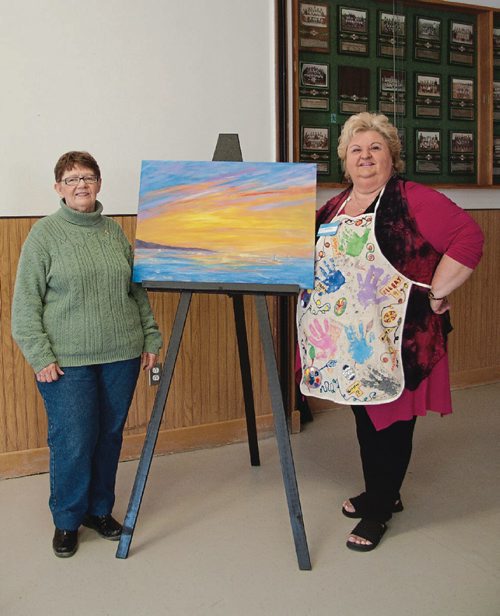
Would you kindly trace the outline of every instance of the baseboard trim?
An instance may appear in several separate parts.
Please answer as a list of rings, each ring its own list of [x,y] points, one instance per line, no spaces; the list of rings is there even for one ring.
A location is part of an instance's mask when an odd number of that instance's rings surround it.
[[[160,455],[226,445],[232,443],[243,442],[247,440],[246,420],[242,418],[228,421],[160,431],[158,437],[155,449],[155,455]],[[5,453],[0,455],[0,479],[5,479],[49,472],[49,451],[47,446],[43,448]],[[136,459],[140,457],[145,437],[145,433],[125,435],[120,461]],[[256,420],[259,439],[271,436],[274,432],[274,422],[272,414],[256,416]],[[300,415],[299,411],[293,411],[291,418],[291,432],[296,433],[300,431]]]
[[[452,390],[490,384],[500,381],[500,366],[491,367],[474,369],[468,369],[462,372],[455,372],[451,374],[450,378]]]
[[[167,454],[226,445],[247,440],[246,422],[244,418],[234,420],[161,431],[159,432],[154,454]],[[125,436],[122,451],[121,460],[127,460],[139,458],[142,450],[145,433]],[[256,418],[259,439],[273,434],[273,415],[261,415]]]

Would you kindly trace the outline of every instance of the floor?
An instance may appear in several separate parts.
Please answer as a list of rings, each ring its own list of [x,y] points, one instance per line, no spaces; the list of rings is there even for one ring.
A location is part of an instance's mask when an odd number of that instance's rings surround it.
[[[255,616],[500,616],[500,431],[500,383],[454,392],[455,414],[444,419],[433,414],[416,422],[414,454],[403,492],[405,511],[395,515],[378,549],[365,555],[347,550],[345,540],[354,523],[340,514],[341,501],[361,490],[360,471],[351,413],[346,409],[319,413],[292,441],[303,512],[313,567],[312,571],[298,571],[274,437],[260,441],[262,467],[250,468],[246,444],[154,458],[128,560],[114,558],[117,544],[101,539],[90,529],[81,529],[79,550],[72,559],[57,559],[51,552],[52,524],[47,507],[48,475],[42,475],[0,482],[0,615],[5,616],[205,615]],[[125,513],[138,462],[120,464],[115,515],[121,519]]]

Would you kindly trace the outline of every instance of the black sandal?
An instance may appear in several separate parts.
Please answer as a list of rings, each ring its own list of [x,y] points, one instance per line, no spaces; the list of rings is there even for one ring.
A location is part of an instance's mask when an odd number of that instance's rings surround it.
[[[349,518],[355,519],[359,519],[364,517],[366,513],[366,492],[364,492],[359,495],[348,499],[351,503],[355,510],[356,511],[351,512],[347,510],[343,505],[342,510],[343,515]],[[392,513],[402,512],[404,509],[401,499],[397,499],[394,503],[392,510]]]
[[[385,523],[367,519],[362,519],[351,532],[350,535],[355,535],[372,543],[368,544],[359,544],[349,540],[345,543],[347,547],[352,550],[362,552],[367,552],[376,548],[387,529],[387,527]]]

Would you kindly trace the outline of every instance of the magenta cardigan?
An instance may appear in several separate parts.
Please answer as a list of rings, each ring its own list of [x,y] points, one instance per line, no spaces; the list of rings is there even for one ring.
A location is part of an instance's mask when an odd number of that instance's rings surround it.
[[[441,193],[418,183],[407,181],[404,185],[403,195],[407,200],[409,211],[424,239],[430,243],[437,252],[447,255],[462,264],[473,269],[477,266],[481,258],[484,238],[481,229],[469,214]],[[376,430],[384,429],[396,421],[408,420],[416,416],[424,416],[429,410],[445,415],[452,412],[448,360],[446,354],[434,367],[428,377],[413,391],[405,389],[398,399],[389,403],[377,405],[367,405],[366,410]],[[342,197],[338,196],[329,201],[329,206],[341,206]]]

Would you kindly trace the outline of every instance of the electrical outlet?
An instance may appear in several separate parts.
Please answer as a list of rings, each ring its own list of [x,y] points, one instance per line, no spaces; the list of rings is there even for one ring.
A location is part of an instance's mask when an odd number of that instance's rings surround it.
[[[156,363],[151,369],[148,373],[149,383],[150,386],[157,385],[159,384],[161,376],[162,364],[160,363]]]

